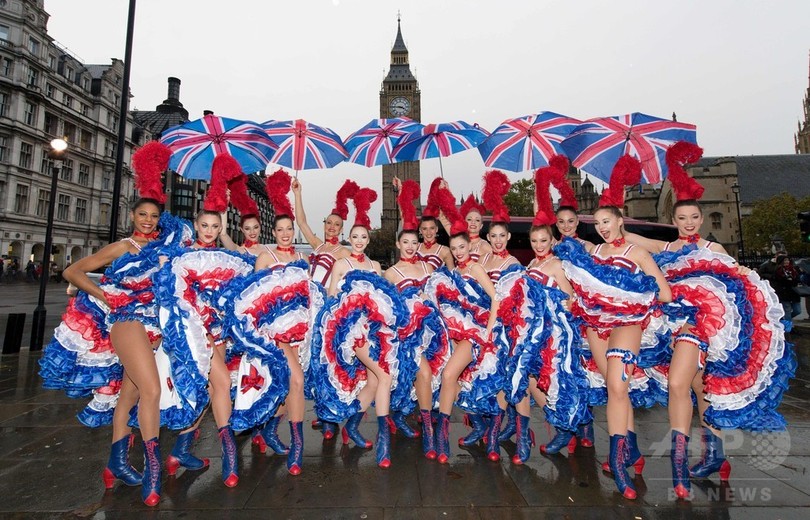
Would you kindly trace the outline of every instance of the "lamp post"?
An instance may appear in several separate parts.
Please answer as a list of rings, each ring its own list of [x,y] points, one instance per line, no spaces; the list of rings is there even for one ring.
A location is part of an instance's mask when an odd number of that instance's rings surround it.
[[[44,248],[41,263],[40,283],[37,306],[34,311],[30,344],[30,351],[42,350],[47,311],[45,307],[45,294],[50,271],[50,259],[52,251],[55,200],[57,196],[57,183],[60,170],[62,166],[62,159],[68,146],[67,141],[58,137],[50,142],[49,158],[53,160],[51,185],[47,219],[47,223]]]
[[[744,255],[744,249],[743,232],[741,219],[740,204],[739,199],[740,189],[740,185],[736,181],[731,187],[732,192],[734,193],[737,213],[738,221],[739,242],[738,243],[738,254],[740,261]]]

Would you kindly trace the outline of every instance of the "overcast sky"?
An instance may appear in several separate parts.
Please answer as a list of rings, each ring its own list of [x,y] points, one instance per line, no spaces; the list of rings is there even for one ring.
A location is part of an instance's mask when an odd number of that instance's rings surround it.
[[[793,139],[808,84],[810,40],[810,1],[681,0],[676,2],[624,1],[472,1],[308,0],[304,1],[214,0],[140,0],[137,4],[132,63],[132,108],[151,110],[166,98],[167,76],[181,78],[181,100],[193,119],[209,108],[220,115],[258,121],[302,118],[333,129],[344,137],[379,115],[379,91],[396,33],[397,10],[401,11],[403,33],[422,93],[422,123],[462,119],[492,130],[504,119],[549,110],[583,119],[637,111],[668,118],[675,111],[680,121],[697,124],[699,142],[707,155],[794,154]],[[111,57],[124,58],[128,0],[45,0],[50,35],[87,63],[108,63]],[[345,164],[331,170],[300,173],[311,223],[323,218],[330,208],[337,187],[347,176],[380,190],[381,170]],[[442,160],[446,177],[457,194],[478,190],[484,166],[476,150]],[[438,161],[422,161],[423,188],[438,174]],[[509,174],[513,181],[529,175]]]

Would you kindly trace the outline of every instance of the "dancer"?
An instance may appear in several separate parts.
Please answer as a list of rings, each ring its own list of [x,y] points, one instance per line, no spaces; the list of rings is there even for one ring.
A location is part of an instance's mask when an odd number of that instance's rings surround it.
[[[480,238],[480,233],[483,228],[483,215],[485,212],[485,208],[477,202],[474,196],[470,194],[457,211],[465,223],[470,243],[468,250],[470,256],[474,262],[479,262],[480,258],[488,253],[493,252],[490,244]],[[439,214],[439,220],[443,226],[448,235],[452,235],[452,228],[455,223],[443,210],[449,206],[443,205]],[[455,200],[450,192],[449,187],[446,181],[441,180],[438,187]]]
[[[365,250],[369,242],[370,221],[367,213],[377,194],[367,187],[355,192],[356,221],[349,234],[351,250],[350,256],[339,260],[334,266],[328,292],[330,296],[316,322],[312,343],[312,368],[317,373],[314,382],[317,386],[316,412],[323,421],[338,422],[348,418],[343,434],[344,445],[351,438],[360,447],[371,448],[372,444],[360,434],[358,427],[366,409],[374,400],[377,415],[378,427],[376,455],[377,464],[382,468],[390,468],[390,435],[388,420],[392,387],[398,376],[398,351],[397,330],[403,323],[406,310],[394,287],[382,277],[379,263],[366,257]]]
[[[259,214],[259,207],[247,192],[247,176],[242,175],[230,181],[228,193],[229,199],[240,214],[240,223],[239,227],[244,237],[243,244],[236,244],[227,233],[227,228],[224,224],[227,216],[225,212],[221,215],[223,224],[219,238],[222,246],[226,249],[256,256],[260,255],[268,247],[260,242],[262,229]]]
[[[613,169],[610,186],[604,190],[599,208],[595,213],[596,227],[605,242],[592,250],[592,257],[575,241],[564,241],[555,249],[563,262],[563,267],[574,289],[573,314],[583,320],[587,326],[587,338],[592,355],[607,383],[607,413],[610,438],[610,456],[609,465],[618,489],[626,499],[636,499],[636,493],[625,467],[634,465],[638,474],[642,471],[644,463],[635,439],[632,408],[628,394],[630,378],[637,364],[641,341],[642,328],[657,300],[663,302],[671,301],[671,291],[661,271],[647,252],[626,243],[623,234],[623,219],[619,207],[623,206],[624,186],[635,184],[640,180],[641,165],[630,156],[622,156]]]
[[[422,290],[433,270],[432,266],[418,253],[419,243],[416,228],[419,223],[413,201],[419,201],[419,184],[412,180],[407,180],[403,183],[394,183],[399,189],[398,202],[402,219],[402,229],[397,236],[397,245],[400,255],[400,260],[384,273],[385,278],[396,286],[404,298],[408,312],[408,323],[399,329],[400,347],[399,379],[396,393],[392,395],[391,414],[394,425],[408,437],[414,438],[420,436],[405,422],[405,416],[413,410],[412,388],[414,389],[420,412],[422,428],[423,452],[428,459],[436,459],[435,438],[432,419],[434,403],[441,379],[441,372],[450,355],[449,343],[446,329],[437,309],[432,302],[422,299]],[[424,219],[419,229],[425,225]]]
[[[441,196],[439,186],[442,182],[442,178],[436,178],[431,184],[428,197],[427,204],[423,210],[421,220],[419,224],[419,234],[423,240],[418,246],[417,253],[421,259],[427,263],[435,270],[444,265],[452,268],[452,255],[447,247],[437,243],[437,238],[439,227],[439,223],[438,218],[440,205],[436,199]],[[394,183],[395,189],[400,190],[401,183],[398,178],[394,178]]]

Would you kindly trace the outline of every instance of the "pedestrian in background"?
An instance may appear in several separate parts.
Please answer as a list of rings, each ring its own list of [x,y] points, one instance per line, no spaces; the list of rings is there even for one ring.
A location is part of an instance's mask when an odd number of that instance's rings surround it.
[[[795,289],[799,283],[799,273],[788,256],[782,256],[777,259],[777,267],[775,271],[774,278],[771,283],[784,309],[786,319],[791,319],[800,314],[801,314],[800,298]]]

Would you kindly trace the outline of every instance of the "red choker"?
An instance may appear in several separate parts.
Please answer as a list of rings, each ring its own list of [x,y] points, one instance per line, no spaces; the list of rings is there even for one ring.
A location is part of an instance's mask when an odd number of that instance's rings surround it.
[[[247,249],[248,249],[257,245],[258,245],[258,242],[256,242],[246,239],[243,244],[243,247]]]
[[[276,249],[279,252],[287,254],[294,254],[295,252],[295,248],[294,246],[286,247],[281,246],[277,246]]]
[[[149,233],[142,233],[136,230],[132,232],[132,236],[138,238],[143,238],[148,240],[152,240],[157,239],[159,235],[159,231],[155,230]]]
[[[332,237],[329,237],[325,239],[325,242],[330,244],[335,245],[339,243],[338,237],[336,236]]]
[[[216,248],[216,241],[206,244],[197,239],[194,244],[198,246],[201,248]]]
[[[474,242],[482,239],[481,238],[479,235],[470,235],[468,232],[468,236],[471,242]]]
[[[538,263],[545,261],[549,257],[553,256],[553,252],[549,251],[543,255],[539,255],[535,254],[535,259],[536,259]]]
[[[415,264],[420,260],[419,256],[416,254],[409,258],[400,257],[400,261],[410,264]]]
[[[699,233],[687,236],[679,236],[679,240],[686,242],[690,244],[695,244],[699,242],[701,238],[700,234]]]
[[[614,247],[621,247],[626,244],[626,241],[624,237],[621,237],[616,239],[609,243]]]
[[[456,264],[457,269],[466,269],[473,261],[471,257],[467,257],[467,259],[465,260],[455,260]]]
[[[365,262],[366,256],[366,255],[362,253],[358,254],[352,253],[349,255],[356,260],[361,263]]]
[[[428,242],[430,241],[424,241],[423,244],[425,248],[429,250],[433,248],[434,245],[436,245],[436,241]]]
[[[510,254],[505,248],[503,251],[497,252],[493,250],[492,254],[501,258],[507,258],[511,255]]]

